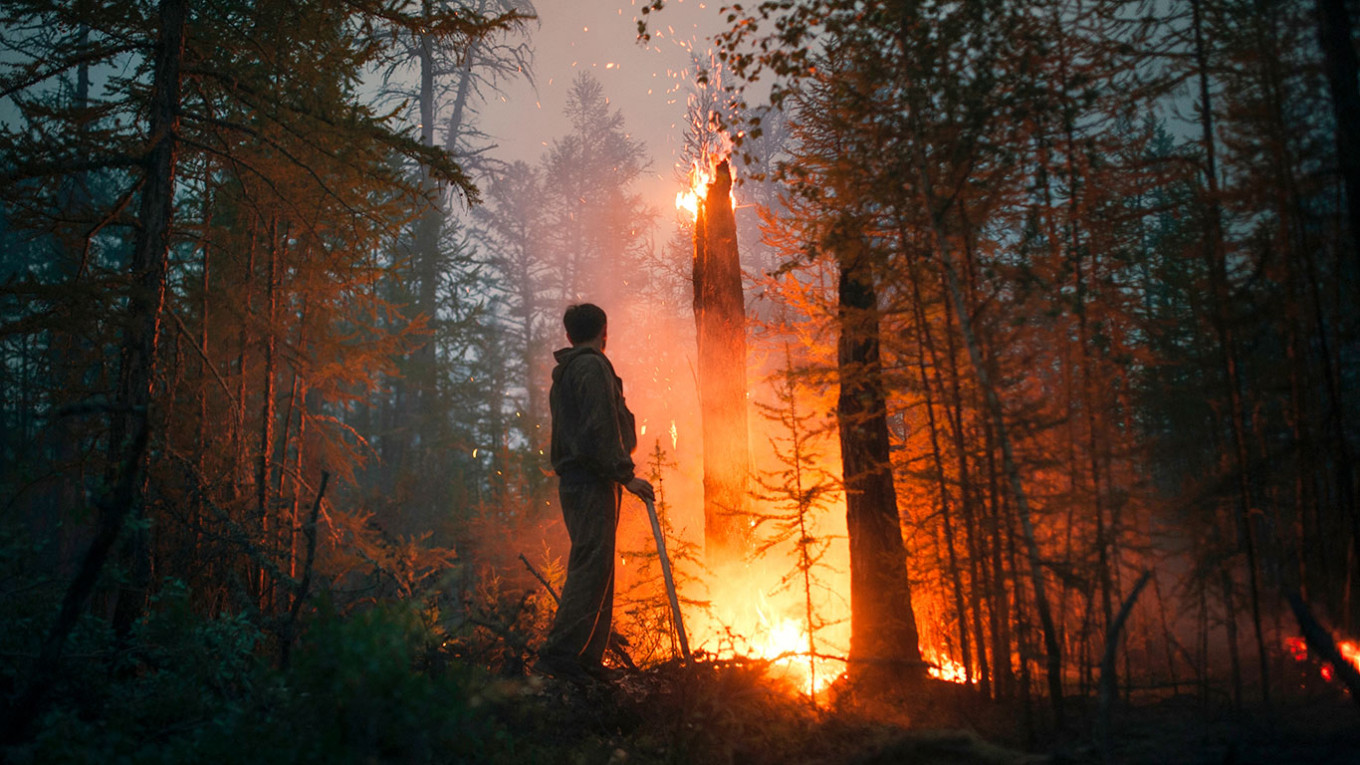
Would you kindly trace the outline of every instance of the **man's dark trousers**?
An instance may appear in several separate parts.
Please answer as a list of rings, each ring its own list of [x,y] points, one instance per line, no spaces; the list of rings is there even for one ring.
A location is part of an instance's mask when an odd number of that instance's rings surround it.
[[[615,482],[590,476],[569,475],[561,477],[559,495],[565,523],[571,540],[571,550],[561,600],[543,654],[575,660],[586,667],[600,664],[611,630],[614,581],[616,535],[622,487]]]

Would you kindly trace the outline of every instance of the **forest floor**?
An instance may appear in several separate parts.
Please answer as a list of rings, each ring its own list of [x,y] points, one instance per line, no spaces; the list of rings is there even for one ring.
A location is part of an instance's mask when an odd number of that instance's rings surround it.
[[[1093,737],[1094,707],[1071,698],[1068,731],[1030,730],[1020,707],[982,701],[963,686],[932,680],[910,696],[851,699],[848,692],[817,707],[765,676],[759,664],[701,663],[684,668],[670,664],[626,676],[614,684],[581,686],[536,676],[501,680],[488,687],[482,699],[507,730],[514,731],[517,753],[542,762],[583,763],[740,763],[902,763],[912,765],[1014,765],[1038,763],[1100,763],[1104,761]],[[1332,765],[1360,762],[1360,708],[1338,691],[1275,705],[1275,712],[1210,710],[1196,698],[1182,696],[1115,710],[1110,763],[1309,763]]]
[[[1301,674],[1285,683],[1293,690],[1272,706],[1235,710],[1218,688],[1208,696],[1135,697],[1113,708],[1110,752],[1104,757],[1095,735],[1095,704],[1075,694],[1066,700],[1066,726],[1057,731],[1042,697],[1029,703],[985,701],[969,686],[933,679],[894,683],[878,672],[853,687],[839,680],[812,702],[774,674],[768,661],[697,658],[686,667],[674,660],[625,674],[615,682],[580,685],[525,673],[523,647],[447,642],[410,603],[377,607],[341,616],[323,607],[284,663],[267,636],[245,616],[203,620],[192,611],[187,588],[170,588],[124,644],[96,618],[88,619],[51,686],[47,708],[20,742],[0,750],[0,763],[200,763],[255,765],[310,763],[485,763],[737,765],[804,763],[819,765],[1036,765],[1040,763],[1183,763],[1187,765],[1360,765],[1360,708],[1336,686]],[[23,662],[37,633],[10,611],[8,625],[0,620],[0,699],[13,698],[28,669]]]

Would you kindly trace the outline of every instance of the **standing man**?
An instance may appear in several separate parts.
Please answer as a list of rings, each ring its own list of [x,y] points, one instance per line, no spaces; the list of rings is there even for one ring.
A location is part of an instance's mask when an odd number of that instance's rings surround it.
[[[606,312],[591,303],[568,307],[562,319],[571,347],[556,350],[550,399],[552,421],[551,462],[559,480],[559,497],[571,544],[566,580],[550,634],[535,667],[540,672],[576,682],[609,677],[601,662],[611,632],[616,536],[622,487],[650,502],[654,498],[651,484],[635,475],[631,453],[637,446],[634,417],[625,404],[621,382],[604,352],[607,339]]]

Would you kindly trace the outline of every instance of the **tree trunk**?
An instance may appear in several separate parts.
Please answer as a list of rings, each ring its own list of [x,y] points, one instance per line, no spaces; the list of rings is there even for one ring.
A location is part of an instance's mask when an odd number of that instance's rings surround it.
[[[1003,459],[1003,469],[1009,480],[1013,499],[1027,550],[1036,610],[1040,619],[1047,655],[1047,677],[1051,701],[1057,726],[1061,728],[1064,722],[1061,668],[1061,651],[1047,598],[1041,560],[1027,498],[1014,456],[998,394],[990,380],[990,375],[976,339],[973,335],[969,318],[951,265],[946,262],[945,267],[950,278],[950,288],[979,383],[985,397]]]
[[[731,177],[726,160],[717,165],[714,182],[709,186],[695,222],[693,260],[694,311],[697,328],[698,366],[704,461],[704,516],[706,553],[711,564],[739,560],[746,547],[745,515],[748,510],[747,482],[750,464],[747,427],[745,314],[734,216],[730,201]]]
[[[939,440],[939,429],[936,421],[934,398],[926,363],[927,352],[935,357],[933,342],[930,336],[918,281],[913,273],[912,283],[918,345],[917,361],[926,408],[932,458],[940,500],[940,508],[948,562],[948,574],[954,599],[961,661],[965,669],[965,680],[972,683],[973,669],[968,626],[968,612],[960,567],[957,558],[949,489],[945,472],[943,455]],[[938,373],[938,358],[932,358],[932,364]],[[961,491],[966,492],[968,487],[964,484]],[[979,642],[979,652],[984,652]]]
[[[1111,712],[1114,699],[1117,694],[1117,681],[1115,671],[1115,659],[1120,633],[1140,593],[1152,575],[1151,570],[1146,570],[1135,583],[1118,613],[1107,626],[1100,665],[1101,670],[1098,696],[1097,733],[1096,737],[1101,750],[1103,761],[1108,762],[1112,760],[1113,745],[1111,735]]]
[[[1235,590],[1231,573],[1225,565],[1220,570],[1220,578],[1225,610],[1225,625],[1228,643],[1232,689],[1235,708],[1240,709],[1243,702],[1243,684],[1239,650],[1237,616],[1235,602]]]
[[[438,290],[441,260],[440,238],[446,219],[439,188],[427,169],[419,169],[423,208],[412,232],[411,271],[416,293],[407,297],[414,300],[414,319],[427,322],[425,333],[418,337],[408,357],[404,376],[395,383],[402,388],[396,438],[400,455],[391,467],[393,486],[409,477],[414,483],[412,497],[419,503],[431,503],[438,492],[429,483],[440,478],[426,470],[425,456],[431,448],[437,414],[437,346]],[[420,141],[426,147],[436,147],[435,39],[427,35],[419,40],[419,85]],[[424,11],[427,15],[433,12],[430,0],[424,0]]]
[[[1003,469],[1010,483],[1011,491],[1027,550],[1036,610],[1040,619],[1047,655],[1047,680],[1056,724],[1060,729],[1064,723],[1061,667],[1062,654],[1047,597],[1041,559],[1027,499],[1006,426],[999,396],[991,380],[991,374],[972,326],[971,314],[966,303],[948,250],[944,224],[939,210],[935,209],[933,190],[922,159],[918,157],[918,170],[922,193],[930,206],[929,213],[935,236],[938,261],[945,275],[947,287],[988,413],[1002,454]]]
[[[1335,139],[1339,168],[1345,190],[1349,231],[1351,239],[1352,275],[1360,274],[1360,84],[1360,59],[1352,42],[1352,22],[1345,0],[1316,0],[1318,31],[1333,105]],[[1310,247],[1302,252],[1307,267],[1315,320],[1321,349],[1329,407],[1327,434],[1334,451],[1335,478],[1343,524],[1349,522],[1352,566],[1347,567],[1348,578],[1360,574],[1360,510],[1355,482],[1350,430],[1342,412],[1340,388],[1323,315],[1315,255]],[[1352,612],[1348,607],[1342,610],[1348,622]],[[1352,292],[1351,308],[1357,303]]]
[[[992,638],[996,696],[1000,699],[1011,698],[1016,684],[1011,656],[1011,625],[1009,596],[1006,587],[1006,574],[1003,529],[1008,533],[1010,527],[1002,525],[1002,499],[998,472],[996,468],[994,435],[991,423],[984,419],[983,426],[987,464],[989,511],[987,522],[991,538],[992,606],[988,611]],[[1018,600],[1019,593],[1017,584],[1016,595]]]
[[[952,328],[954,316],[950,300],[943,299],[946,324],[945,333],[947,354],[953,402],[952,433],[958,467],[958,478],[961,489],[960,504],[964,522],[972,583],[971,604],[978,656],[980,683],[979,689],[984,698],[991,695],[990,671],[986,648],[986,636],[983,628],[981,570],[983,566],[981,534],[976,522],[969,456],[964,428],[964,404],[957,360],[956,337]],[[957,204],[962,225],[967,238],[971,230],[965,205],[961,199]],[[965,246],[971,253],[972,239],[965,240]],[[941,376],[937,361],[936,376]],[[939,385],[943,391],[944,383],[940,380]]]
[[[129,407],[125,413],[115,416],[109,433],[110,464],[134,472],[136,479],[125,511],[137,517],[144,512],[146,465],[140,460],[135,465],[127,460],[127,436],[151,428],[150,404],[155,375],[157,346],[167,279],[169,235],[174,209],[174,178],[178,148],[175,138],[179,125],[180,85],[179,70],[183,54],[187,7],[184,0],[164,0],[159,7],[161,27],[156,52],[149,130],[152,145],[148,155],[138,217],[140,222],[129,267],[135,283],[127,306],[132,323],[125,332],[121,356],[118,400]],[[140,525],[119,554],[129,568],[128,579],[119,589],[113,620],[114,632],[125,636],[144,611],[150,585],[150,544],[148,531]]]
[[[886,403],[880,356],[880,326],[872,254],[853,235],[837,242],[839,320],[838,369],[840,384],[837,414],[846,497],[851,576],[851,628],[850,669],[852,677],[900,677],[909,680],[925,676],[905,563],[906,557],[890,463]],[[889,676],[882,669],[897,669]]]
[[[268,228],[269,241],[266,250],[268,256],[265,295],[267,313],[264,334],[264,363],[260,420],[260,435],[256,482],[256,529],[259,543],[266,543],[270,532],[271,510],[274,504],[272,488],[274,469],[277,357],[277,287],[279,248],[285,245],[280,241],[276,219],[271,218]],[[254,575],[258,605],[262,612],[268,613],[271,583],[268,579],[268,572],[262,567],[258,567]]]

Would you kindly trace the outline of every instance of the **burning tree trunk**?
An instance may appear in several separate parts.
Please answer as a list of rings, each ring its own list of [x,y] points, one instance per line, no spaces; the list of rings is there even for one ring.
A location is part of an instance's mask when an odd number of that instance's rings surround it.
[[[706,552],[710,561],[734,560],[744,548],[745,533],[742,521],[748,509],[746,486],[749,468],[745,365],[746,353],[744,303],[734,215],[730,201],[731,177],[727,161],[718,163],[713,179],[697,209],[693,238],[694,313],[697,327],[699,396],[701,408],[704,463],[704,511]]]

